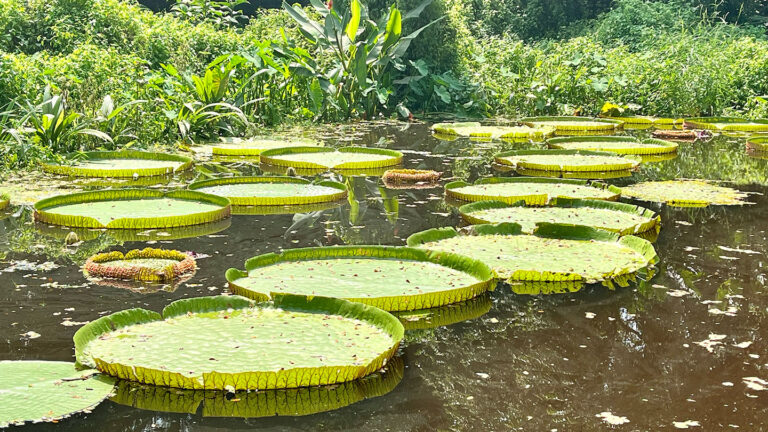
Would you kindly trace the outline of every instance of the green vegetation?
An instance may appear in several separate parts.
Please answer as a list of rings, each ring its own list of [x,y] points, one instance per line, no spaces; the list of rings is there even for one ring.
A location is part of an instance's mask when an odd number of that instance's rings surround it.
[[[412,113],[449,112],[460,116],[597,115],[606,102],[617,108],[616,115],[660,115],[672,117],[714,115],[754,118],[768,114],[768,40],[758,24],[766,6],[754,1],[703,2],[680,0],[555,1],[541,2],[466,0],[401,0],[339,1],[331,8],[317,0],[305,8],[284,3],[281,10],[258,11],[241,1],[185,0],[177,3],[149,2],[155,13],[127,0],[53,0],[46,2],[0,0],[0,139],[0,152],[4,168],[24,167],[44,158],[59,161],[69,152],[170,146],[253,135],[257,126],[384,117],[410,117]]]

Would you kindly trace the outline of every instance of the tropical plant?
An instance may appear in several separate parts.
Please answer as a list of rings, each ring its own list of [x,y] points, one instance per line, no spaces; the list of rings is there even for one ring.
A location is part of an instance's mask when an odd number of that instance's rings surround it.
[[[43,100],[39,105],[34,105],[28,100],[24,101],[24,105],[19,104],[26,112],[20,124],[29,124],[32,128],[32,138],[35,143],[50,150],[55,153],[76,151],[80,146],[72,139],[78,135],[88,135],[107,142],[112,142],[111,137],[102,131],[89,128],[89,121],[80,121],[82,114],[68,111],[65,97],[61,95],[52,95],[51,88],[46,86],[43,96]]]
[[[246,0],[178,0],[171,7],[171,13],[176,17],[187,20],[194,23],[200,23],[205,22],[213,24],[219,27],[240,27],[246,25],[250,18],[242,12],[242,6],[250,3]]]
[[[329,66],[319,66],[313,62],[303,61],[293,72],[313,77],[309,90],[316,105],[340,111],[347,116],[360,115],[369,119],[379,112],[389,112],[393,109],[390,99],[396,77],[405,67],[403,59],[411,43],[424,29],[437,22],[439,18],[405,36],[401,35],[403,22],[416,18],[433,0],[426,0],[412,10],[404,14],[393,4],[388,12],[377,21],[369,20],[367,8],[358,0],[352,0],[348,11],[340,15],[336,9],[329,7],[317,0],[309,1],[323,21],[313,20],[302,10],[283,1],[283,8],[296,20],[303,36],[321,49],[332,52],[332,60]],[[408,111],[404,106],[399,106],[397,112],[407,115]]]
[[[111,137],[114,143],[125,143],[128,147],[131,142],[138,139],[135,133],[135,124],[134,120],[126,115],[126,110],[135,105],[145,103],[145,100],[133,100],[121,105],[116,106],[111,94],[104,97],[104,98],[94,120],[98,129]]]

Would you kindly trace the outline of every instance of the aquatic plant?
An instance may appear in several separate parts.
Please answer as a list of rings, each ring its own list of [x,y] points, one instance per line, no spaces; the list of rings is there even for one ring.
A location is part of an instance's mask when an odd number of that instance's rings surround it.
[[[752,132],[763,132],[768,131],[768,119],[757,119],[751,120],[743,118],[727,117],[697,117],[695,118],[685,118],[683,127],[691,129],[702,129],[714,131],[729,131]]]
[[[336,297],[377,307],[389,311],[415,310],[441,306],[470,299],[494,288],[492,272],[487,266],[470,258],[452,254],[435,254],[411,248],[380,246],[332,246],[334,247],[291,249],[280,253],[257,256],[246,261],[245,270],[229,269],[226,275],[230,289],[234,294],[241,295],[261,301],[267,300],[276,293],[285,293],[315,296]]]
[[[121,151],[104,151],[84,152],[69,154],[65,163],[55,163],[47,162],[42,164],[43,170],[50,173],[62,175],[83,177],[118,178],[131,178],[168,175],[188,169],[192,167],[193,162],[190,158],[174,154],[127,150]]]
[[[235,296],[201,297],[175,301],[164,308],[162,315],[145,309],[129,309],[105,316],[82,327],[74,336],[78,364],[94,367],[110,375],[142,383],[190,389],[243,390],[265,390],[333,384],[359,379],[380,369],[395,353],[403,336],[403,327],[395,317],[379,309],[338,299],[275,294],[272,301],[257,304],[243,297]]]
[[[53,361],[18,361],[2,360],[0,364],[0,429],[13,425],[21,425],[27,422],[57,422],[77,413],[88,412],[111,395],[116,383],[113,378],[98,374],[94,369],[77,370],[74,363]]]
[[[231,210],[230,203],[226,198],[194,191],[185,190],[166,192],[149,189],[123,189],[119,190],[103,190],[91,192],[83,192],[43,199],[35,203],[35,220],[50,224],[84,228],[141,229],[178,227],[213,222],[230,217]]]
[[[402,153],[394,150],[359,147],[344,147],[336,149],[320,147],[291,147],[268,150],[260,153],[260,160],[262,164],[280,167],[292,167],[298,169],[348,170],[359,169],[373,169],[399,165],[402,161]]]
[[[636,235],[651,230],[658,232],[660,228],[660,216],[654,211],[641,207],[629,204],[602,200],[585,200],[564,198],[560,197],[544,207],[526,207],[524,200],[511,204],[498,201],[481,201],[463,205],[459,209],[462,218],[471,224],[485,224],[516,223],[521,225],[523,232],[528,233],[534,232],[538,223],[542,222],[553,223],[562,223],[586,226],[602,229],[624,235]]]
[[[527,178],[513,177],[494,177],[481,179],[472,184],[462,181],[451,182],[445,185],[445,197],[463,201],[473,201],[496,200],[511,204],[523,200],[529,205],[546,205],[551,199],[560,197],[582,199],[595,199],[615,201],[620,197],[620,189],[614,186],[596,182],[590,182],[583,180],[575,180],[531,177]]]
[[[156,282],[169,282],[183,275],[197,270],[195,260],[189,255],[179,251],[150,248],[146,248],[142,250],[135,249],[124,254],[118,251],[98,254],[89,258],[83,266],[83,270],[86,276]]]
[[[706,181],[694,180],[672,180],[670,181],[657,181],[645,182],[627,186],[621,189],[622,196],[646,201],[659,202],[672,206],[683,207],[705,207],[709,205],[738,205],[749,204],[744,200],[749,195],[734,189],[715,185]]]
[[[550,126],[555,127],[557,132],[594,132],[598,131],[609,132],[614,131],[623,127],[623,122],[621,121],[602,118],[595,118],[571,116],[543,116],[539,117],[526,117],[519,120],[523,124],[533,127]]]
[[[308,180],[295,177],[271,177],[267,176],[255,177],[242,176],[204,180],[192,183],[188,187],[189,189],[228,198],[234,206],[300,206],[339,201],[347,197],[347,189],[344,184],[332,181],[321,181],[313,183]]]
[[[453,228],[436,228],[414,234],[408,238],[407,245],[442,252],[462,253],[484,262],[494,269],[498,278],[507,281],[557,282],[568,281],[582,281],[586,283],[602,282],[610,287],[615,282],[624,287],[635,273],[658,262],[658,258],[651,242],[632,236],[621,237],[615,233],[583,226],[564,224],[538,223],[532,235],[523,234],[520,224],[505,223],[496,225],[474,225],[471,233],[463,236]]]
[[[431,170],[407,169],[393,169],[385,172],[381,179],[387,187],[392,187],[399,188],[406,187],[431,186],[437,183],[442,174],[442,173]]]
[[[649,139],[641,140],[633,137],[623,136],[580,136],[578,137],[560,137],[547,140],[547,145],[554,149],[575,150],[602,151],[625,155],[656,155],[676,152],[678,148],[678,144],[658,139]]]
[[[620,156],[610,152],[601,152],[582,150],[545,150],[515,150],[500,153],[494,156],[495,162],[504,165],[508,165],[518,169],[563,172],[601,172],[633,170],[639,166],[641,159],[635,156]]]

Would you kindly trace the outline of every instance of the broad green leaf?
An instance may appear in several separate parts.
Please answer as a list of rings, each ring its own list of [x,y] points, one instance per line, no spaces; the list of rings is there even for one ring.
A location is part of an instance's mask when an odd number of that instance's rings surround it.
[[[114,379],[100,375],[94,370],[77,370],[74,363],[47,361],[0,361],[0,429],[12,425],[18,425],[28,422],[56,422],[73,414],[91,410],[112,393],[115,383]]]
[[[131,178],[137,176],[142,177],[149,176],[168,175],[191,168],[192,160],[186,157],[172,154],[137,151],[104,151],[100,152],[87,152],[78,154],[76,162],[66,164],[52,163],[43,163],[43,170],[51,173],[70,176],[87,177],[126,177]],[[100,131],[82,130],[81,133],[93,134]]]
[[[340,183],[328,181],[315,184],[303,179],[294,177],[277,177],[261,176],[259,177],[239,177],[205,180],[190,184],[189,189],[224,197],[228,198],[234,205],[247,205],[251,206],[262,205],[301,205],[342,200],[347,196],[346,186]]]
[[[346,147],[335,149],[316,147],[297,147],[291,148],[269,150],[261,153],[261,162],[270,165],[317,169],[358,169],[377,168],[397,165],[402,162],[402,153],[392,150],[356,147]]]
[[[687,207],[704,207],[710,205],[741,205],[748,204],[745,200],[748,194],[735,189],[715,185],[705,181],[693,180],[680,180],[678,181],[656,181],[639,183],[625,187],[621,189],[623,195],[632,198],[646,201],[659,202],[674,206]]]
[[[351,0],[350,6],[351,16],[348,23],[346,27],[346,34],[352,43],[354,43],[358,30],[361,18],[361,10],[362,6],[359,0]]]
[[[385,31],[385,37],[381,51],[385,51],[399,41],[402,33],[402,19],[400,11],[393,5],[391,8]]]

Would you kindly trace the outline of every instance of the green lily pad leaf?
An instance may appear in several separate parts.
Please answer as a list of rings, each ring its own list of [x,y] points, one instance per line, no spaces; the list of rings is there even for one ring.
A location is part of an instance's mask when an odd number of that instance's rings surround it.
[[[615,187],[596,182],[591,183],[583,180],[575,180],[548,178],[513,178],[505,177],[480,179],[474,184],[459,181],[450,183],[445,186],[446,197],[461,201],[480,201],[491,200],[500,201],[511,204],[523,200],[528,205],[545,205],[552,199],[561,197],[565,198],[606,200],[615,201],[620,197],[620,189]]]
[[[501,280],[511,281],[548,282],[581,281],[588,283],[603,282],[610,286],[613,280],[623,286],[632,274],[655,263],[658,259],[651,242],[632,236],[621,237],[617,234],[582,226],[561,224],[539,223],[533,235],[522,234],[520,225],[507,223],[495,225],[474,225],[472,235],[460,235],[454,228],[439,228],[417,233],[408,238],[408,245],[443,252],[460,253],[476,258],[492,267]]]
[[[388,362],[382,370],[357,380],[328,386],[258,391],[238,391],[231,393],[213,390],[187,390],[141,384],[128,381],[120,381],[115,395],[110,400],[119,404],[152,411],[195,414],[202,407],[202,416],[207,417],[222,417],[255,418],[278,416],[302,416],[335,410],[351,405],[366,399],[382,396],[392,391],[402,380],[404,373],[404,364],[401,358],[395,357]]]
[[[231,226],[231,219],[227,218],[214,222],[189,226],[152,229],[105,229],[72,228],[52,225],[44,223],[35,223],[35,229],[45,235],[64,240],[70,232],[75,232],[80,240],[86,241],[95,239],[104,234],[119,242],[142,242],[164,240],[173,240],[199,237],[216,234],[225,230]]]
[[[228,198],[234,206],[283,206],[306,205],[344,200],[347,196],[347,187],[340,182],[324,181],[315,184],[307,180],[295,177],[268,177],[238,177],[204,180],[190,184],[188,189]]]
[[[583,136],[579,137],[567,137],[553,138],[547,141],[548,146],[553,149],[574,150],[603,151],[626,155],[656,155],[676,152],[678,148],[678,144],[658,139],[652,139],[640,140],[633,137],[619,136]]]
[[[318,147],[292,147],[290,148],[282,148],[264,151],[260,155],[260,163],[268,165],[281,167],[292,167],[298,169],[352,170],[357,169],[372,169],[399,165],[402,161],[402,153],[392,150],[374,148],[354,147],[345,147],[337,149]]]
[[[621,235],[635,235],[653,230],[658,233],[660,226],[660,216],[651,210],[629,204],[597,200],[579,200],[560,198],[556,202],[544,207],[526,207],[524,201],[512,204],[508,204],[498,201],[482,201],[464,205],[459,208],[461,216],[470,224],[485,224],[516,223],[521,225],[523,232],[532,233],[540,222],[563,224],[563,223],[593,227],[617,233]]]
[[[278,254],[267,254],[252,258],[245,263],[246,272],[231,268],[226,274],[230,289],[233,293],[258,300],[267,300],[272,293],[284,293],[341,298],[370,305],[389,311],[425,309],[463,301],[477,296],[493,288],[493,273],[485,264],[463,256],[441,253],[433,253],[419,249],[383,246],[336,246],[319,248],[291,249]]]
[[[607,116],[603,118],[621,121],[627,126],[657,126],[661,125],[663,126],[678,125],[683,123],[684,119],[680,118],[669,118],[652,116],[631,115],[627,116]]]
[[[552,295],[571,294],[580,291],[585,285],[585,283],[581,281],[545,282],[514,281],[510,281],[509,285],[512,292],[518,295],[529,295],[533,296],[546,295]]]
[[[554,126],[540,126],[536,127],[526,126],[483,126],[479,123],[475,122],[464,122],[462,123],[439,123],[432,126],[432,129],[435,134],[468,137],[499,139],[536,139],[540,140],[548,137],[554,134],[555,130]]]
[[[314,140],[306,139],[293,139],[263,138],[256,137],[247,139],[237,138],[221,138],[221,142],[211,145],[211,151],[213,155],[230,156],[257,156],[264,151],[278,148],[299,147],[322,147],[323,143]]]
[[[544,116],[542,117],[530,117],[519,119],[524,124],[533,127],[550,126],[555,127],[557,132],[590,132],[599,131],[608,132],[623,128],[623,121],[601,118],[578,117],[572,116],[562,116],[548,117]]]
[[[487,314],[490,310],[493,303],[489,295],[485,294],[466,301],[434,308],[409,311],[394,312],[394,314],[402,323],[406,331],[433,329],[475,319]]]
[[[78,362],[119,378],[147,384],[192,389],[223,390],[264,390],[333,384],[359,379],[381,368],[395,353],[403,337],[403,327],[395,317],[379,309],[339,299],[272,294],[273,301],[254,304],[251,300],[237,296],[200,297],[173,302],[164,309],[162,315],[143,309],[124,310],[91,322],[79,329],[74,338]]]
[[[700,117],[698,118],[689,118],[684,120],[684,127],[690,129],[701,129],[717,131],[757,132],[764,132],[768,131],[768,119],[762,119],[750,120],[742,118],[726,117]]]
[[[556,172],[603,172],[632,170],[638,167],[641,161],[637,156],[619,156],[613,153],[576,150],[522,150],[520,151],[508,151],[497,154],[494,158],[496,163],[522,169]]]
[[[56,174],[83,177],[110,177],[114,178],[127,177],[131,178],[140,177],[168,175],[191,168],[192,160],[186,157],[172,154],[137,151],[98,151],[67,155],[69,158],[77,161],[70,164],[46,163],[42,165],[44,171]]]
[[[111,394],[115,385],[115,379],[101,375],[94,370],[77,370],[74,363],[66,362],[44,361],[0,361],[0,428],[31,422],[47,422],[56,421],[78,413],[91,410]]]
[[[753,136],[748,138],[746,144],[747,150],[755,152],[768,152],[768,136]]]
[[[35,219],[48,224],[85,228],[146,229],[155,228],[167,228],[202,224],[228,218],[231,211],[229,200],[225,198],[194,191],[179,191],[165,192],[149,189],[122,189],[78,193],[58,196],[41,200],[35,204]]]
[[[647,201],[665,203],[672,206],[685,207],[705,207],[709,205],[737,205],[750,204],[744,200],[749,195],[734,189],[715,185],[705,181],[693,180],[675,180],[671,181],[660,181],[639,183],[622,188],[622,194],[627,197]]]

